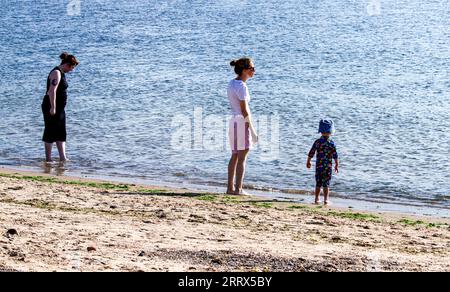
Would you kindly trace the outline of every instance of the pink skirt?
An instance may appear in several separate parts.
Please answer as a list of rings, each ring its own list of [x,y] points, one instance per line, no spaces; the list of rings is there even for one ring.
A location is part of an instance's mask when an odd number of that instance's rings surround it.
[[[242,115],[233,116],[230,120],[229,125],[229,140],[231,149],[233,154],[237,154],[240,150],[249,150],[251,145],[250,142],[250,134],[249,123],[247,123]]]

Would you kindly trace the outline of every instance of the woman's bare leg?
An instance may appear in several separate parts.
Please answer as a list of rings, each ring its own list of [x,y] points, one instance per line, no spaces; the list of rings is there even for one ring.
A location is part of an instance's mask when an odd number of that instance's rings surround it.
[[[53,143],[45,143],[45,148],[46,162],[52,162],[52,153]]]
[[[61,163],[62,162],[68,161],[67,160],[65,149],[65,142],[56,142],[59,153]]]
[[[236,170],[238,161],[238,154],[232,154],[231,158],[229,162],[228,169],[228,181],[227,194],[234,194],[234,183],[236,174]]]
[[[238,151],[238,159],[236,171],[236,183],[235,194],[241,194],[242,192],[243,180],[244,180],[246,165],[246,161],[248,156],[249,150],[241,150],[243,151]]]

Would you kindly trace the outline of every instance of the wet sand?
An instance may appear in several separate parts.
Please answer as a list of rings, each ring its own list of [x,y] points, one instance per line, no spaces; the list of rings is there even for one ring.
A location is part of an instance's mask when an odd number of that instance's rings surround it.
[[[253,197],[238,197],[135,185],[121,185],[105,182],[3,170],[0,173],[0,271],[259,271],[450,271],[450,219],[422,217],[399,214],[372,213],[303,204],[284,203]]]

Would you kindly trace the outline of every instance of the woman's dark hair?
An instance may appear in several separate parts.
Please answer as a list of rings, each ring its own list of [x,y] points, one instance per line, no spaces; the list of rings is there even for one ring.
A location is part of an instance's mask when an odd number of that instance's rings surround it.
[[[242,75],[243,71],[246,69],[250,69],[251,67],[252,59],[250,58],[245,57],[237,60],[234,60],[230,62],[230,66],[234,67],[234,70],[237,75]]]
[[[73,66],[77,66],[79,63],[74,55],[70,55],[66,52],[63,52],[60,56],[61,61],[61,65],[66,64],[72,65]]]

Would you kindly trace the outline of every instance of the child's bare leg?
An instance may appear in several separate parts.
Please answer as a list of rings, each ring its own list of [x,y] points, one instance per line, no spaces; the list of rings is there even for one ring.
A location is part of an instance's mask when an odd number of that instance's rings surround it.
[[[325,187],[323,188],[324,196],[324,204],[327,205],[328,205],[329,201],[329,187]]]
[[[315,193],[315,204],[319,204],[320,200],[320,196],[321,188],[320,186],[316,186]]]

